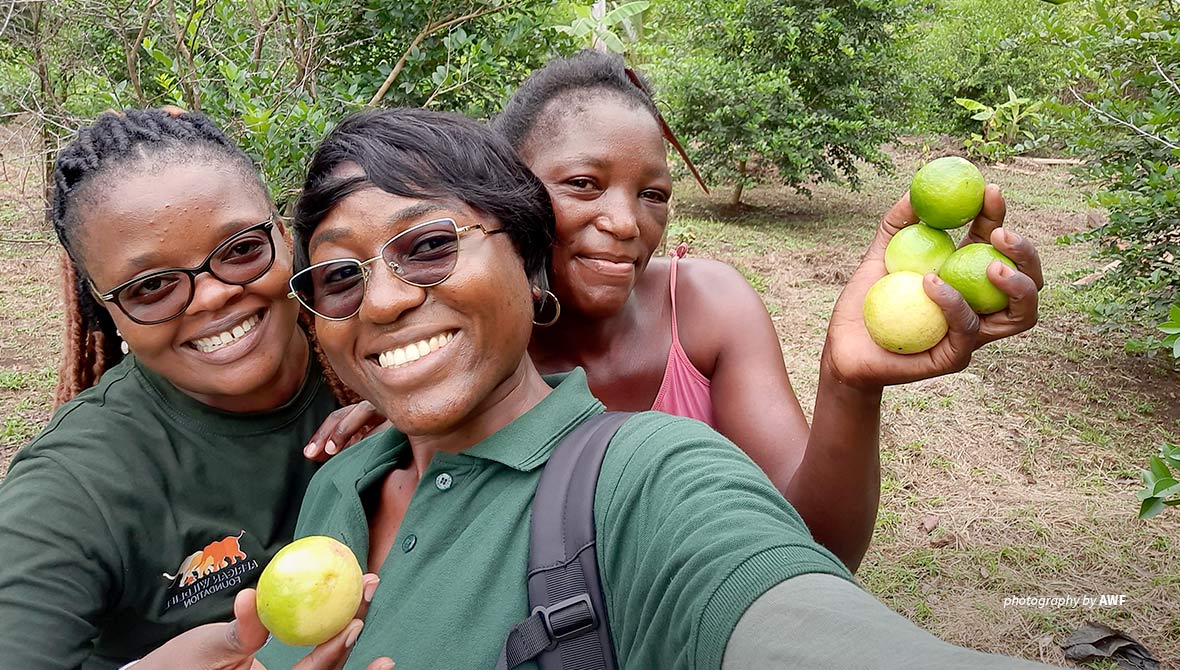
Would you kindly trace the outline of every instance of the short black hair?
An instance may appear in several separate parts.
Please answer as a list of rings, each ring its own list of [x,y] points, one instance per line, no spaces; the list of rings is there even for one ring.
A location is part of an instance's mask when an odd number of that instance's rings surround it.
[[[519,87],[493,122],[494,129],[502,135],[519,151],[523,151],[531,136],[545,137],[556,122],[595,103],[598,94],[605,92],[636,108],[646,110],[655,118],[659,117],[653,98],[651,86],[641,74],[632,70],[635,81],[629,77],[622,56],[587,49],[571,57],[553,59],[547,65],[531,74]],[[560,114],[552,118],[543,118],[547,104],[558,97],[568,98],[567,103],[560,108]]]
[[[296,204],[292,226],[295,236],[295,263],[297,271],[308,266],[308,242],[315,229],[335,206],[356,191],[373,186],[391,194],[415,199],[459,201],[482,214],[493,217],[503,226],[522,258],[528,276],[532,282],[545,282],[554,234],[554,213],[546,188],[521,161],[511,145],[484,125],[461,115],[413,108],[395,108],[356,113],[343,121],[320,143],[313,155],[303,190]],[[365,176],[349,177],[338,174],[341,165],[357,165]]]

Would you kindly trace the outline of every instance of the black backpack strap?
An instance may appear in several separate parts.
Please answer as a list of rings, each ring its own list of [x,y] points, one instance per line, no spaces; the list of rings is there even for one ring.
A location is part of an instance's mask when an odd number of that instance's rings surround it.
[[[542,472],[533,502],[528,571],[529,603],[533,613],[510,631],[497,665],[498,670],[508,670],[534,658],[542,670],[615,670],[617,666],[613,651],[595,550],[594,497],[603,457],[612,438],[631,413],[607,412],[587,420],[558,445]]]

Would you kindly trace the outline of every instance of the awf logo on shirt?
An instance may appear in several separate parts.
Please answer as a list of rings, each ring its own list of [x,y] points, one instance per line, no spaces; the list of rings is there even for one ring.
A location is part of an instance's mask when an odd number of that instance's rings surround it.
[[[165,611],[178,605],[186,608],[208,596],[241,585],[243,576],[257,570],[259,566],[257,560],[250,559],[240,544],[246,531],[242,530],[236,536],[230,535],[207,544],[204,548],[191,554],[181,562],[175,574],[163,573],[163,577],[171,582],[166,599]]]

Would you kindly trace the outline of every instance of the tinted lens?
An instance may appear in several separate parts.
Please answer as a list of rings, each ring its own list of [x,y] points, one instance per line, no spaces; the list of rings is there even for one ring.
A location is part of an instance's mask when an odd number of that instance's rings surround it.
[[[171,272],[148,276],[128,285],[118,292],[118,303],[132,319],[142,322],[154,322],[167,320],[181,313],[187,306],[192,294],[192,284],[190,276],[181,272]]]
[[[364,296],[364,283],[363,269],[357,260],[341,260],[318,265],[296,274],[291,281],[292,288],[303,304],[311,310],[321,316],[332,319],[341,319],[350,317],[359,310]]]
[[[243,233],[232,238],[219,248],[211,260],[210,267],[213,274],[226,283],[243,284],[256,280],[270,268],[274,258],[274,248],[272,238],[267,230],[254,230]]]
[[[394,237],[382,250],[383,260],[390,265],[402,280],[408,283],[421,286],[433,286],[445,280],[453,271],[456,265],[458,253],[458,236],[454,221],[441,220],[413,227]]]

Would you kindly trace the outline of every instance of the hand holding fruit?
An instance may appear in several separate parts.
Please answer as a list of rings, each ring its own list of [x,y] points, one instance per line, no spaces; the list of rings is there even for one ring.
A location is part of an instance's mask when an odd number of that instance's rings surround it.
[[[330,557],[328,570],[322,569],[324,547],[307,541],[328,538],[305,538],[283,548],[271,563],[260,580],[262,597],[253,589],[245,589],[236,596],[234,604],[235,620],[229,623],[209,624],[193,629],[173,639],[135,664],[131,670],[170,670],[181,667],[191,670],[266,670],[253,656],[266,643],[270,631],[295,643],[309,643],[313,640],[324,640],[291,670],[338,670],[342,668],[363,626],[363,618],[378,584],[377,575],[360,575],[358,566],[355,576],[360,577],[359,591],[354,594],[352,584],[326,585],[322,583],[325,574],[336,575],[344,581],[351,582],[353,577],[350,570],[337,571],[339,562]],[[332,631],[309,631],[298,605],[288,613],[279,610],[289,605],[296,590],[283,583],[291,581],[291,568],[310,562],[316,575],[311,581],[313,594],[341,592],[349,602],[360,601],[343,619],[343,625],[331,624]],[[367,665],[368,670],[391,670],[394,666],[392,659],[380,658]],[[268,631],[259,612],[267,611],[268,625],[274,630]],[[288,560],[278,561],[285,550]],[[271,571],[267,580],[271,566],[279,566],[279,571]],[[355,558],[348,554],[355,567]]]
[[[985,187],[981,206],[961,244],[990,243],[1002,254],[1014,262],[1015,270],[999,261],[986,264],[986,278],[1008,298],[1007,307],[988,315],[978,315],[957,291],[933,272],[923,275],[920,294],[913,297],[917,305],[927,298],[939,308],[945,321],[946,334],[931,347],[917,353],[903,354],[885,350],[871,339],[864,320],[865,301],[871,287],[888,274],[886,251],[892,238],[918,222],[909,194],[898,201],[884,218],[871,245],[838,300],[830,322],[823,363],[829,372],[848,385],[869,390],[959,371],[966,367],[974,350],[987,343],[1032,328],[1037,318],[1037,292],[1043,283],[1039,258],[1034,247],[1026,240],[1002,228],[1007,208],[997,186]],[[924,254],[943,256],[950,249],[935,230],[919,230],[905,233]],[[916,276],[900,282],[913,289]],[[884,310],[899,308],[883,304]],[[923,272],[929,267],[912,268]]]

